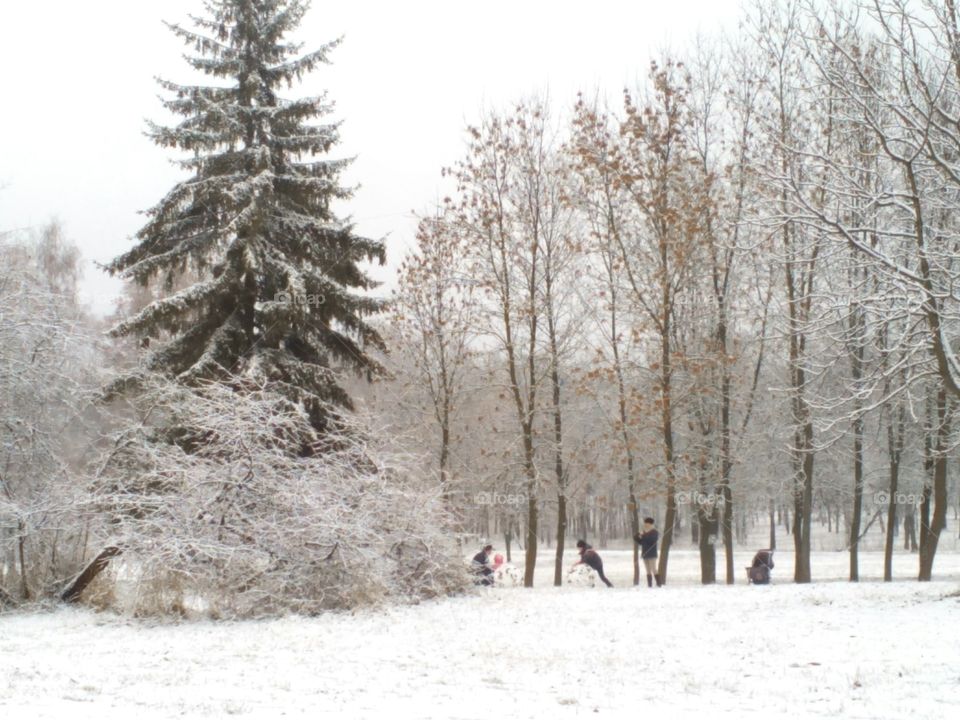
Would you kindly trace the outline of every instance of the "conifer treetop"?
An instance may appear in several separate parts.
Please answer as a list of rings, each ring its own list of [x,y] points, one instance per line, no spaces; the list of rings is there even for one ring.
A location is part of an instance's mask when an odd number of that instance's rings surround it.
[[[328,402],[349,406],[351,402],[333,378],[336,365],[362,372],[381,368],[367,353],[367,347],[384,349],[381,337],[364,319],[382,310],[382,301],[367,293],[378,285],[361,266],[365,262],[385,262],[384,242],[357,236],[350,220],[333,213],[332,202],[350,198],[353,190],[340,184],[339,175],[351,160],[327,157],[339,140],[339,122],[322,122],[334,109],[326,94],[289,100],[279,94],[328,60],[339,39],[303,55],[302,44],[283,40],[298,26],[310,4],[299,0],[206,0],[204,16],[191,17],[193,29],[167,24],[192,52],[185,56],[190,66],[219,81],[209,85],[182,85],[160,78],[164,107],[182,120],[171,127],[149,122],[147,134],[157,145],[190,154],[175,161],[190,174],[145,213],[148,220],[136,235],[134,246],[107,265],[107,271],[145,285],[161,282],[166,294],[111,330],[115,336],[135,336],[151,347],[146,368],[185,380],[251,373],[278,383],[309,408]]]

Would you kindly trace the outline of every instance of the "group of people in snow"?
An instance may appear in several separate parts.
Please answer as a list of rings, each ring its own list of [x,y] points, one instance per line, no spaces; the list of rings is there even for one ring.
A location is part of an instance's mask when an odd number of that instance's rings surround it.
[[[645,517],[643,524],[643,530],[634,536],[634,540],[640,547],[640,554],[645,567],[648,587],[653,587],[654,580],[659,588],[662,583],[656,569],[658,555],[657,546],[659,536],[653,517]],[[503,556],[498,554],[491,558],[494,548],[492,544],[488,544],[472,558],[471,567],[477,585],[493,585],[496,570],[503,565]],[[614,586],[605,575],[601,556],[583,539],[579,539],[576,544],[580,558],[573,567],[583,564],[593,569],[608,588]]]

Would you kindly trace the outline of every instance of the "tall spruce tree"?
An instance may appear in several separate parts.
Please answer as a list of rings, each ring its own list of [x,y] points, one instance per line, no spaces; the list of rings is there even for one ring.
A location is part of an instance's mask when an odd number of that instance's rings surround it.
[[[307,411],[316,429],[325,427],[327,403],[350,407],[350,400],[332,373],[338,364],[360,372],[379,368],[365,348],[383,348],[382,338],[364,319],[382,309],[382,301],[362,294],[377,285],[361,267],[362,261],[386,261],[383,241],[358,237],[349,221],[338,218],[331,209],[333,200],[349,198],[352,190],[339,184],[339,174],[350,161],[326,157],[338,140],[339,123],[318,123],[333,110],[325,95],[290,100],[278,94],[324,62],[339,39],[309,54],[300,54],[302,45],[284,42],[283,37],[298,26],[310,4],[301,0],[206,0],[204,17],[191,17],[194,29],[168,25],[196,54],[186,58],[191,65],[221,83],[195,87],[157,80],[171,96],[163,104],[183,120],[171,128],[150,123],[148,134],[157,144],[192,154],[177,162],[192,175],[172,188],[147,214],[149,220],[137,234],[135,247],[111,262],[106,269],[143,285],[159,283],[165,295],[111,330],[115,336],[136,336],[150,349],[146,367],[186,382],[243,375],[270,383]]]

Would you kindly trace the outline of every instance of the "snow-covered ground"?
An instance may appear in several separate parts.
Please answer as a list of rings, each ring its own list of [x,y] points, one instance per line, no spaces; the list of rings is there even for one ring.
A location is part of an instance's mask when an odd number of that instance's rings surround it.
[[[846,553],[815,553],[813,566],[821,581],[804,587],[790,584],[792,557],[778,552],[773,585],[699,586],[696,552],[684,550],[671,554],[671,585],[659,590],[630,587],[629,552],[608,550],[602,553],[615,588],[486,588],[471,596],[388,610],[253,622],[148,624],[80,609],[0,616],[0,718],[18,718],[293,717],[330,718],[646,718],[960,718],[960,553],[940,554],[935,582],[845,583]],[[879,575],[880,556],[864,552],[864,575]],[[897,557],[902,576],[914,574],[916,556]],[[740,575],[751,553],[737,554]],[[548,583],[548,567],[537,572]]]

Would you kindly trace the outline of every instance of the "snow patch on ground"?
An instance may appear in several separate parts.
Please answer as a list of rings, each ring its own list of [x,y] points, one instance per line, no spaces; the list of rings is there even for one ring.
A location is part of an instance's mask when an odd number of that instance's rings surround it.
[[[435,718],[439,719],[635,717],[702,718],[944,718],[960,716],[960,657],[956,631],[960,617],[960,562],[951,554],[937,558],[945,579],[923,584],[822,582],[804,586],[790,584],[790,561],[780,556],[771,586],[697,586],[695,552],[679,552],[671,556],[673,583],[662,589],[630,588],[629,552],[603,552],[608,573],[617,587],[482,588],[470,596],[386,610],[253,622],[149,624],[81,609],[0,616],[0,707],[5,718],[148,718],[187,717]],[[823,569],[843,564],[816,554],[813,567]],[[548,582],[549,562],[537,571]]]

